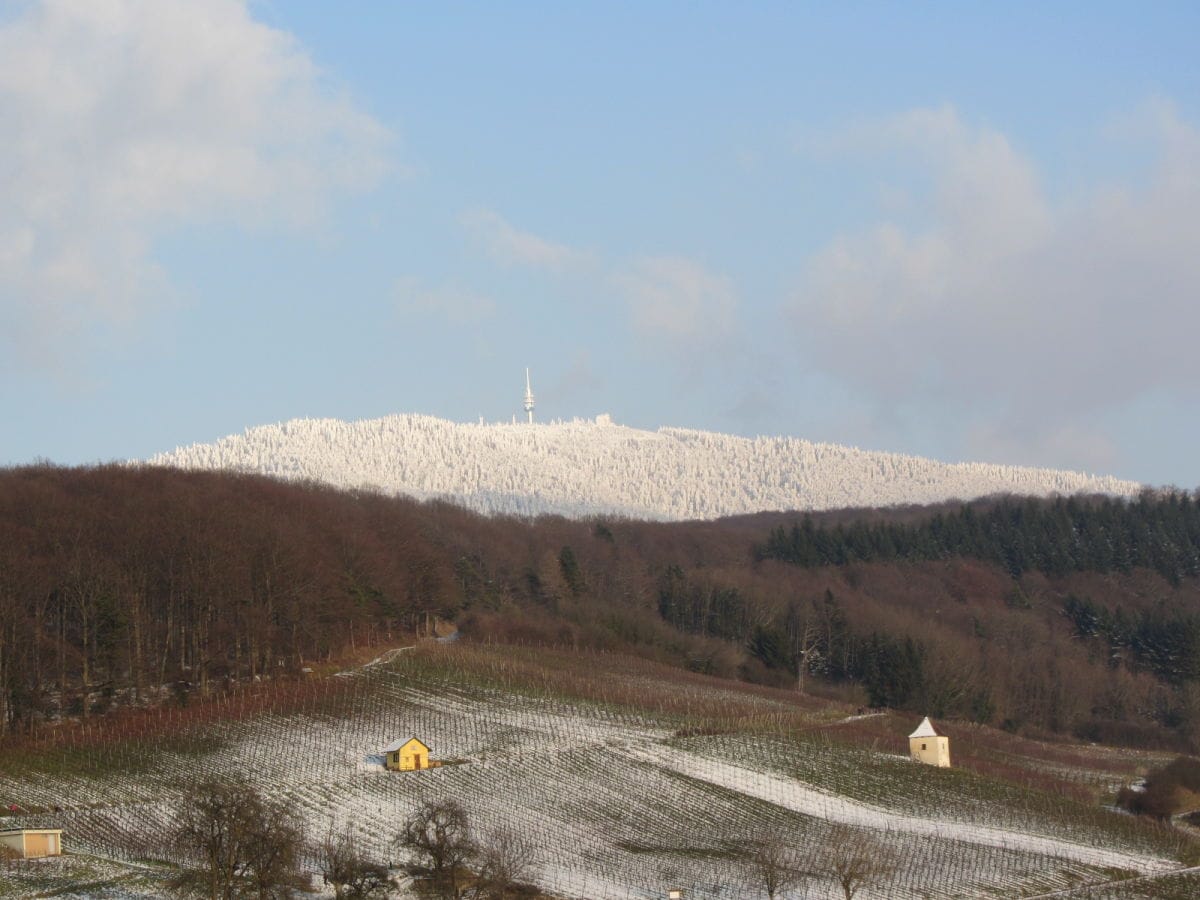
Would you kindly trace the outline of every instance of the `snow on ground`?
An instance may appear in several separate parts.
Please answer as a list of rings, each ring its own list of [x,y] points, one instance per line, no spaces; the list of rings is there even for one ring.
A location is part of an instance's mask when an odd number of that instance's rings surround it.
[[[1165,871],[1178,868],[1176,861],[1151,856],[1082,845],[1033,834],[960,822],[948,822],[886,809],[822,791],[770,773],[752,770],[662,745],[630,748],[631,755],[664,768],[835,823],[907,833],[940,839],[958,840],[1006,849],[1072,859],[1092,865],[1148,872]]]
[[[1132,495],[1141,489],[1136,483],[1074,472],[977,463],[949,464],[912,456],[871,451],[786,437],[744,437],[674,428],[647,431],[612,424],[607,418],[546,424],[461,424],[426,416],[399,415],[350,423],[331,419],[303,419],[259,427],[207,444],[198,444],[153,456],[149,464],[256,472],[288,479],[312,479],[345,489],[367,488],[421,498],[444,498],[487,514],[619,515],[655,519],[703,519],[768,510],[812,510],[933,503],[1008,492],[1029,495],[1092,493]]]
[[[869,829],[894,850],[900,864],[887,886],[862,897],[1016,896],[1106,880],[1112,868],[1147,874],[1178,866],[1154,853],[1102,835],[1092,846],[1054,834],[1054,823],[1030,822],[1030,827],[918,817],[903,793],[874,804],[823,789],[819,775],[788,777],[798,752],[811,762],[814,751],[779,740],[764,748],[762,760],[738,749],[768,742],[750,735],[675,738],[679,722],[625,709],[485,688],[410,668],[411,654],[399,654],[336,682],[337,701],[308,713],[278,714],[208,726],[206,749],[158,753],[100,778],[47,779],[0,772],[0,796],[21,798],[31,805],[62,803],[69,808],[53,817],[80,850],[131,860],[167,854],[163,842],[182,797],[205,777],[241,777],[289,803],[305,820],[309,836],[318,842],[331,831],[352,831],[359,846],[378,860],[398,862],[393,836],[422,800],[456,799],[467,808],[480,835],[507,825],[532,838],[537,849],[537,882],[559,896],[595,900],[662,897],[667,887],[683,885],[691,898],[721,900],[754,896],[745,862],[756,836],[768,829],[796,850],[814,873],[821,867],[832,825],[839,823]],[[393,739],[419,735],[447,765],[415,773],[388,773],[377,765],[379,749]],[[805,888],[809,897],[834,896],[829,878],[814,874]],[[827,748],[813,771],[832,771],[838,750]]]

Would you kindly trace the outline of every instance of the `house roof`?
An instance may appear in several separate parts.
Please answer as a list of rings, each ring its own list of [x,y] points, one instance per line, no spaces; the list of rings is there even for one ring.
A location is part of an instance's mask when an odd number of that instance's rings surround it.
[[[12,829],[0,830],[0,836],[8,836],[26,834],[62,834],[62,829],[36,828],[21,828],[19,829]]]
[[[939,735],[934,729],[928,717],[925,717],[915,731],[909,735],[910,738],[929,737],[934,737]]]
[[[427,751],[431,749],[418,739],[413,736],[408,739],[394,741],[385,747],[382,752],[387,753],[394,752],[400,749],[406,745],[414,741]]]

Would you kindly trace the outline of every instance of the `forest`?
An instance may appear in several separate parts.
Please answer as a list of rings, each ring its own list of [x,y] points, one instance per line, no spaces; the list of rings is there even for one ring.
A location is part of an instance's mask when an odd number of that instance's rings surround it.
[[[455,624],[465,640],[630,652],[686,668],[871,705],[986,723],[1030,735],[1060,734],[1132,745],[1195,750],[1200,742],[1200,503],[1180,491],[1148,493],[1131,500],[1092,497],[1052,500],[997,498],[965,505],[749,516],[705,522],[644,522],[611,517],[590,519],[485,517],[456,506],[241,474],[130,466],[68,468],[42,465],[0,470],[0,719],[9,733],[35,729],[65,717],[97,717],[121,706],[188,702],[261,678],[293,678],[357,648],[406,642],[433,617]]]
[[[1200,503],[1182,491],[1146,492],[1131,501],[1111,497],[1038,499],[1004,498],[981,509],[971,503],[916,524],[856,521],[847,526],[818,529],[810,516],[788,529],[778,525],[756,552],[760,558],[769,557],[804,566],[813,567],[876,560],[930,560],[965,557],[991,561],[1003,566],[1015,578],[1031,568],[1052,575],[1086,571],[1105,573],[1152,569],[1177,586],[1183,578],[1200,575]]]
[[[1003,492],[1034,496],[1096,492],[1132,497],[1140,487],[1134,482],[1067,471],[975,463],[948,464],[928,459],[784,437],[746,437],[668,427],[651,431],[615,425],[609,417],[534,425],[458,423],[421,415],[395,415],[371,420],[301,419],[249,429],[244,433],[154,456],[149,462],[184,469],[254,472],[290,479],[310,479],[346,489],[369,484],[385,492],[423,498],[440,497],[485,514],[590,516],[609,515],[658,520],[712,519],[770,509],[826,510],[975,498]]]

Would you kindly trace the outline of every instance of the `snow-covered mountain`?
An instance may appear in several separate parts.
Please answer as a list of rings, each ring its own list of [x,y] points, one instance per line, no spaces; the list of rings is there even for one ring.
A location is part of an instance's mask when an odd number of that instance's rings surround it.
[[[224,469],[254,472],[290,479],[311,479],[342,488],[365,488],[423,498],[442,497],[481,512],[526,515],[554,513],[575,517],[610,514],[652,519],[706,519],[765,510],[812,510],[930,503],[1007,492],[1029,495],[1088,493],[1131,495],[1142,489],[1138,483],[1068,471],[973,463],[948,464],[913,456],[863,450],[787,437],[746,438],[717,433],[671,428],[648,431],[616,425],[607,417],[546,424],[462,424],[422,415],[397,415],[371,420],[302,419],[248,429],[246,433],[153,456],[149,463],[196,469]]]

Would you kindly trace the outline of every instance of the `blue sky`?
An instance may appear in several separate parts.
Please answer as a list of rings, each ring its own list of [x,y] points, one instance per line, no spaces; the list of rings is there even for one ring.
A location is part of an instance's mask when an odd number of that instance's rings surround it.
[[[0,1],[0,183],[7,201],[0,213],[0,464],[128,459],[294,417],[364,418],[405,411],[501,422],[520,412],[524,367],[531,367],[541,419],[610,414],[638,428],[673,425],[747,434],[783,434],[927,456],[1087,469],[1159,484],[1198,485],[1200,280],[1200,70],[1193,47],[1200,21],[1196,4],[682,4],[375,4],[146,0]]]

